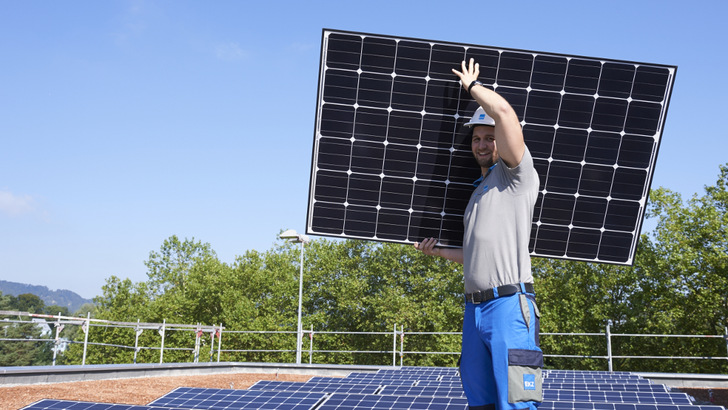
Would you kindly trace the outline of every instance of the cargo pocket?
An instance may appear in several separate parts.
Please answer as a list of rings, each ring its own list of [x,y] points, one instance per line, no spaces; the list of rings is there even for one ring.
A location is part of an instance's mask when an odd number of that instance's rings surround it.
[[[510,349],[508,353],[508,401],[512,403],[528,401],[534,401],[539,402],[543,401],[542,382],[543,353],[541,351],[521,349]]]

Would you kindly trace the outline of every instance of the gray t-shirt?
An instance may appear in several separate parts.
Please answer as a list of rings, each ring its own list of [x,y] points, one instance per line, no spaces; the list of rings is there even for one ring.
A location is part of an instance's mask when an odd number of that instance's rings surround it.
[[[528,247],[530,239],[534,206],[538,195],[539,177],[533,166],[533,159],[527,147],[520,163],[516,168],[509,168],[502,160],[498,161],[486,178],[482,181],[472,194],[464,215],[464,240],[463,244],[464,260],[464,276],[465,292],[470,293],[508,284],[523,282],[533,282],[530,257]]]

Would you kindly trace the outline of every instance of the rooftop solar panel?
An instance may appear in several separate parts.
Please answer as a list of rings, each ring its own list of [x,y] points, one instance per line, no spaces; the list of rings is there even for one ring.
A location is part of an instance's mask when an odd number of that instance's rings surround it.
[[[373,374],[371,375],[364,375],[350,376],[346,377],[346,380],[403,380],[441,380],[443,376],[439,375],[431,374],[430,375],[426,374],[416,375],[418,374],[403,374],[399,375],[393,374]]]
[[[355,384],[365,385],[366,384],[380,385],[385,384],[391,384],[412,385],[419,380],[390,378],[354,378],[356,379],[327,377],[317,376],[310,379],[305,383],[324,383]]]
[[[525,138],[541,180],[540,192],[535,209],[529,251],[536,256],[621,264],[632,264],[677,67],[643,63],[323,29],[307,225],[307,234],[402,243],[413,243],[427,237],[437,237],[441,246],[458,247],[462,245],[463,213],[480,170],[472,157],[469,140],[461,126],[477,108],[450,70],[472,56],[481,66],[480,80],[508,99],[521,119]]]
[[[466,410],[468,407],[466,398],[439,397],[375,395],[348,394],[333,394],[316,410],[331,410],[354,409],[360,410],[375,409],[395,409],[402,410],[417,409],[440,410]]]
[[[180,387],[152,402],[148,406],[168,407],[192,409],[239,409],[258,408],[288,410],[309,410],[318,404],[326,395],[325,393],[315,392],[275,391],[197,388]]]
[[[633,391],[656,392],[668,392],[669,390],[665,385],[657,384],[614,383],[609,383],[600,381],[584,383],[554,383],[544,380],[542,387],[543,389],[564,390],[585,390],[608,391]]]
[[[380,394],[388,395],[417,396],[449,397],[465,397],[465,395],[462,386],[443,386],[439,385],[427,386],[405,386],[387,385],[381,389]]]
[[[124,404],[116,404],[78,401],[68,400],[44,399],[22,408],[21,410],[62,410],[66,409],[79,410],[181,410],[168,407],[144,406],[132,406]]]
[[[651,404],[617,403],[606,403],[596,402],[592,403],[586,402],[557,402],[545,401],[538,408],[542,410],[725,410],[723,406],[707,405],[673,405]]]
[[[547,381],[557,383],[586,383],[590,382],[597,383],[614,383],[645,384],[652,384],[652,381],[647,379],[619,377],[612,378],[607,376],[596,376],[592,377],[588,376],[576,377],[571,377],[550,376],[544,377],[544,381]]]
[[[686,393],[646,392],[599,391],[581,390],[548,390],[544,389],[544,401],[588,402],[632,403],[657,404],[671,405],[678,404],[693,404]]]
[[[299,382],[267,381],[263,380],[255,383],[250,389],[253,390],[269,390],[284,391],[307,392],[345,393],[375,394],[381,387],[377,384],[342,383],[338,382]]]

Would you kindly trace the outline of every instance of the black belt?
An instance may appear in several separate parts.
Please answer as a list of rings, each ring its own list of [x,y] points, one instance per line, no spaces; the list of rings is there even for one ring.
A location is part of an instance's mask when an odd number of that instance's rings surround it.
[[[534,288],[532,283],[522,283],[518,284],[510,284],[473,293],[465,294],[465,298],[466,302],[471,302],[475,304],[486,302],[497,297],[509,296],[521,292],[522,292],[524,288],[526,293],[535,293]]]

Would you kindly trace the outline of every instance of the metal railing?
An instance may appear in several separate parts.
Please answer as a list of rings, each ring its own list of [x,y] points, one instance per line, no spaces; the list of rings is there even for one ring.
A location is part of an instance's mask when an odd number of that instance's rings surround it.
[[[194,364],[200,360],[203,337],[210,336],[209,362],[220,362],[221,354],[244,353],[297,353],[296,349],[243,349],[235,348],[234,335],[293,335],[298,337],[297,331],[248,331],[226,330],[223,325],[181,324],[160,323],[126,322],[111,321],[91,318],[89,313],[86,318],[47,315],[13,311],[0,311],[0,317],[5,316],[0,322],[9,326],[13,324],[39,324],[38,320],[21,320],[22,317],[45,320],[45,324],[52,324],[55,331],[54,338],[0,338],[0,342],[22,343],[27,342],[45,342],[54,344],[52,365],[56,365],[57,356],[67,345],[83,343],[82,365],[86,364],[87,353],[89,346],[102,346],[133,350],[132,363],[137,363],[137,354],[142,350],[159,350],[159,363],[164,363],[164,351],[190,351]],[[678,335],[656,334],[619,334],[611,333],[612,322],[609,320],[604,333],[552,333],[542,332],[541,336],[593,337],[606,338],[606,355],[574,354],[550,354],[545,352],[544,357],[587,359],[602,359],[607,361],[609,371],[613,371],[613,359],[666,359],[689,360],[728,360],[728,326],[723,335]],[[395,324],[391,331],[371,332],[315,331],[313,327],[308,330],[301,330],[301,337],[308,334],[309,340],[308,352],[309,363],[313,363],[314,354],[392,354],[392,366],[397,366],[397,356],[401,367],[405,355],[459,355],[460,351],[421,351],[405,350],[405,336],[460,336],[462,332],[405,332],[403,326]],[[612,340],[618,337],[636,337],[724,339],[726,348],[726,356],[650,356],[614,355],[612,351]],[[314,348],[314,338],[316,336],[330,335],[383,336],[392,335],[392,350],[331,350]],[[89,334],[92,328],[126,328],[133,329],[135,333],[134,346],[94,342],[89,342]],[[175,347],[165,346],[165,336],[171,331],[194,332],[194,345],[190,347]],[[79,325],[84,333],[84,342],[62,339],[61,334],[66,325]],[[139,336],[146,330],[155,330],[159,335],[159,346],[139,346]],[[223,335],[228,335],[230,345],[223,348]],[[217,348],[215,348],[215,338],[217,338]],[[19,318],[13,320],[7,316]]]

